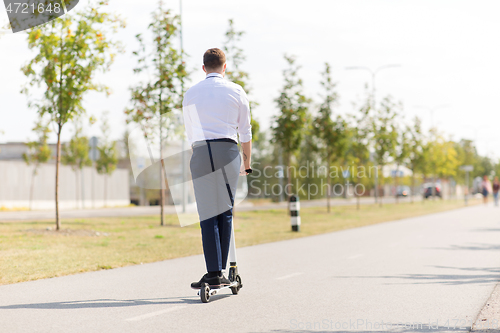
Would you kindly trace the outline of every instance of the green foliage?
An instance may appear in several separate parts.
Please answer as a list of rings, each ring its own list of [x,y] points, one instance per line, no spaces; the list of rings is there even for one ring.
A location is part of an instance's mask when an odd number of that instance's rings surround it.
[[[397,145],[398,134],[396,120],[401,106],[393,102],[390,97],[386,97],[382,101],[380,108],[376,110],[376,112],[372,119],[372,126],[375,158],[378,165],[382,167],[395,158]]]
[[[49,114],[60,129],[67,122],[85,111],[82,104],[83,97],[90,90],[109,93],[108,87],[95,82],[96,72],[109,70],[117,52],[121,50],[121,44],[111,39],[111,35],[126,24],[118,17],[105,12],[103,8],[107,3],[100,0],[95,7],[90,5],[79,11],[54,20],[46,24],[29,30],[28,37],[28,47],[36,52],[36,56],[21,69],[30,82],[22,90],[27,96],[32,97],[32,86],[44,87],[43,99],[39,100],[30,100],[29,105],[36,108],[40,115]]]
[[[282,150],[285,157],[285,163],[289,166],[291,157],[299,148],[304,137],[304,130],[306,123],[309,105],[311,101],[302,92],[302,80],[298,78],[297,71],[301,68],[295,64],[296,60],[294,56],[284,56],[289,67],[283,71],[283,75],[285,82],[279,96],[275,101],[280,111],[279,115],[274,117],[274,125],[272,129],[273,137],[273,142],[277,144]]]
[[[68,144],[63,145],[62,150],[61,162],[66,165],[70,165],[75,170],[81,170],[85,166],[91,166],[92,162],[89,156],[89,138],[83,135],[82,130],[81,124],[75,122],[75,133]]]
[[[132,54],[136,55],[138,66],[133,70],[137,74],[141,74],[148,79],[140,82],[130,89],[131,93],[131,107],[125,110],[127,117],[127,123],[134,122],[141,125],[147,136],[158,135],[155,130],[159,124],[161,117],[182,106],[182,84],[188,75],[185,64],[181,59],[182,50],[178,50],[174,47],[173,40],[178,34],[180,26],[179,17],[171,14],[169,10],[164,10],[160,0],[158,9],[152,13],[152,21],[148,27],[152,35],[151,44],[147,47],[141,34],[136,35],[140,48]]]
[[[107,113],[103,113],[102,120],[101,128],[102,136],[99,141],[97,148],[99,156],[95,162],[96,164],[96,169],[99,174],[110,175],[114,172],[117,166],[118,160],[118,152],[117,145],[116,141],[110,141],[108,138],[107,133],[109,133],[109,124],[107,116]]]
[[[401,129],[398,128],[396,140],[396,149],[394,157],[394,161],[398,167],[402,165],[406,165],[410,156],[411,152],[410,139],[411,141],[411,133],[408,133],[405,128]]]
[[[347,157],[348,161],[355,166],[370,168],[370,152],[372,135],[372,121],[370,117],[370,112],[372,109],[371,95],[367,95],[367,98],[359,105],[354,107],[358,110],[355,114],[350,116],[352,124],[349,129],[350,133],[348,140],[349,144],[348,148]],[[360,178],[355,181],[360,182]]]
[[[227,37],[223,47],[227,61],[229,64],[226,70],[226,77],[231,81],[241,86],[249,96],[251,92],[251,87],[247,84],[249,79],[249,74],[241,69],[240,67],[246,59],[244,52],[239,46],[241,38],[246,32],[235,30],[234,22],[231,18],[229,21],[229,27],[225,35]],[[258,121],[252,116],[251,120],[252,132],[252,141],[258,146],[261,140],[260,125]],[[259,104],[254,101],[249,101],[251,111]]]
[[[455,150],[455,146],[453,142],[445,140],[443,136],[438,134],[436,129],[432,129],[430,138],[425,146],[426,156],[426,163],[428,166],[427,172],[433,176],[442,177],[452,177],[456,175],[457,170],[460,166],[457,151]]]
[[[349,143],[349,134],[347,122],[338,114],[333,120],[333,107],[337,102],[338,96],[335,90],[336,84],[332,81],[331,74],[331,68],[329,64],[325,62],[325,70],[322,74],[323,78],[321,84],[324,89],[323,103],[320,106],[318,114],[314,119],[312,125],[314,137],[318,138],[316,148],[320,153],[325,163],[329,165],[333,162],[332,159],[336,157],[337,161],[345,158]]]
[[[33,129],[37,137],[37,140],[28,142],[26,144],[28,148],[28,152],[23,154],[23,158],[27,165],[34,165],[31,180],[29,203],[30,211],[32,207],[34,185],[34,180],[36,175],[37,175],[40,164],[48,162],[51,159],[52,151],[47,143],[48,137],[50,130],[47,123],[46,123],[41,116]]]
[[[233,82],[243,87],[247,94],[249,94],[251,90],[247,83],[248,78],[249,80],[249,74],[241,69],[240,67],[246,59],[243,49],[240,48],[238,44],[241,42],[241,37],[246,33],[243,31],[236,31],[234,26],[234,22],[231,18],[229,21],[229,27],[225,35],[226,39],[224,43],[223,50],[226,55],[226,59],[229,64],[228,68],[226,70],[226,77]]]
[[[35,166],[34,170],[34,174],[37,174],[37,170],[39,165],[47,162],[51,159],[52,151],[47,143],[48,138],[50,130],[45,122],[40,118],[33,129],[33,131],[37,136],[37,140],[28,142],[26,144],[28,148],[28,152],[23,154],[23,158],[27,165],[33,164]]]
[[[467,165],[472,165],[474,169],[470,174],[471,178],[480,177],[486,175],[490,175],[494,171],[497,176],[499,173],[500,163],[494,163],[489,157],[481,156],[478,153],[474,143],[472,140],[463,139],[453,145],[457,153],[457,157],[460,166]],[[465,172],[459,169],[457,172],[457,178],[459,182],[463,182],[465,178]]]
[[[420,118],[414,117],[413,125],[405,127],[408,134],[408,158],[405,164],[413,173],[419,172],[423,172],[425,168],[424,151],[424,142],[425,138],[422,131],[421,122]]]
[[[179,16],[171,14],[169,10],[163,10],[163,1],[159,0],[157,9],[152,14],[152,21],[148,27],[152,36],[152,42],[147,47],[141,34],[135,35],[141,48],[133,53],[137,58],[138,66],[133,70],[137,74],[148,77],[146,81],[141,81],[131,89],[131,108],[126,109],[127,123],[134,122],[141,125],[143,133],[147,141],[155,140],[159,143],[160,159],[162,159],[163,145],[165,138],[163,129],[167,129],[167,134],[178,136],[182,136],[183,132],[176,116],[181,116],[172,111],[182,109],[183,84],[188,75],[183,58],[183,50],[177,50],[174,45],[173,40],[178,35],[180,27],[180,20]],[[163,207],[164,203],[163,196],[164,191],[160,188],[161,225],[163,225]],[[160,182],[163,187],[163,173],[160,173]]]

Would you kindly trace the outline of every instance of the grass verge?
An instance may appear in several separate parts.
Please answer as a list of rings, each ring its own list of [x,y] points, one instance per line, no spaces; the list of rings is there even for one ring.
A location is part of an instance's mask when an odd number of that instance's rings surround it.
[[[74,219],[62,220],[62,230],[58,232],[53,230],[53,222],[44,221],[0,223],[0,284],[7,284],[125,266],[158,261],[202,253],[200,229],[199,224],[181,228],[175,215],[166,215],[166,227],[159,226],[159,216]],[[360,211],[354,206],[337,206],[328,214],[325,207],[301,209],[302,224],[300,233],[291,232],[289,216],[284,209],[242,212],[236,212],[235,223],[236,244],[240,247],[301,237],[353,228],[389,221],[444,211],[463,207],[463,201],[440,201],[388,204],[381,207],[377,205],[362,205]],[[475,201],[469,204],[479,203]]]

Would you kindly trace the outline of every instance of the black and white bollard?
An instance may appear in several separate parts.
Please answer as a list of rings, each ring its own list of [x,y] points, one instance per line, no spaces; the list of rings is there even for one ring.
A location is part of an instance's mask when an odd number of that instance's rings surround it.
[[[289,206],[291,218],[291,225],[292,231],[296,232],[300,231],[300,227],[301,221],[299,213],[300,209],[300,205],[299,198],[297,195],[292,195],[290,198]]]

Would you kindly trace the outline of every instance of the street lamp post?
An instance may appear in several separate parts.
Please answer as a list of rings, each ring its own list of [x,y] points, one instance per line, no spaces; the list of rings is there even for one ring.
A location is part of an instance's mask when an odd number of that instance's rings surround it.
[[[429,110],[430,114],[431,130],[434,126],[433,117],[433,115],[436,110],[449,107],[451,105],[445,104],[442,105],[435,106],[433,107],[424,106],[420,105],[414,107],[424,109]]]
[[[389,64],[387,65],[381,66],[377,68],[374,70],[368,67],[364,66],[353,66],[347,67],[344,69],[349,70],[365,70],[369,72],[370,72],[372,79],[372,83],[371,85],[372,91],[371,95],[372,99],[372,109],[375,109],[376,104],[375,103],[375,92],[376,94],[375,84],[376,74],[382,70],[385,69],[390,68],[401,67],[401,65],[399,64]],[[377,171],[375,175],[375,203],[378,203],[378,165],[376,165],[376,169]],[[376,159],[375,162],[376,164]]]
[[[182,157],[181,155],[182,161],[182,212],[185,213],[186,211],[186,193],[187,195],[186,188],[186,173],[185,168],[186,170],[185,151],[185,139],[183,134],[182,139]],[[183,34],[182,11],[182,0],[180,0],[180,40],[181,62],[183,63]],[[181,93],[183,99],[184,89],[184,81],[182,78],[181,83]]]

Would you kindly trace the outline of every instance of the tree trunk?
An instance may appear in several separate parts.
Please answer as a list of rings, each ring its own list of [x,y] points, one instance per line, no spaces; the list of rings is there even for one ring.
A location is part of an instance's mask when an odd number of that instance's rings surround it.
[[[108,178],[108,174],[105,175],[104,192],[104,207],[107,207],[107,186]]]
[[[359,210],[360,210],[360,196],[355,189],[357,184],[359,184],[359,178],[357,174],[356,175],[356,184],[354,185],[353,192],[356,198],[356,209]]]
[[[56,165],[56,183],[55,194],[56,216],[56,230],[58,231],[60,230],[59,209],[59,168],[60,164],[61,142],[61,135],[62,127],[63,123],[61,118],[63,113],[63,102],[62,98],[63,80],[63,45],[64,47],[63,38],[63,29],[61,29],[60,46],[61,44],[60,59],[60,65],[59,98],[59,114],[58,125],[57,142]]]
[[[34,189],[34,181],[38,165],[34,165],[34,169],[32,175],[30,189],[29,205],[29,209],[31,212],[32,208],[33,195]]]
[[[399,165],[398,163],[396,170],[395,179],[395,183],[396,199],[396,204],[399,204],[398,186],[398,181],[399,181],[398,177]]]
[[[327,173],[328,181],[327,204],[327,212],[330,213],[331,209],[330,203],[331,189],[331,184],[330,169],[331,165],[328,161],[328,166]],[[330,159],[328,159],[329,161],[330,161]]]
[[[411,203],[414,203],[415,186],[415,179],[414,170],[412,170],[412,176],[411,180],[412,178],[411,197]]]
[[[424,191],[422,199],[422,204],[425,204],[425,189],[424,187]],[[428,180],[426,175],[423,175],[423,183],[424,183]]]
[[[431,186],[432,192],[431,191],[432,195],[432,199],[434,202],[436,194],[436,189],[435,185],[436,183],[436,179],[435,175],[433,175],[432,182],[432,188]]]
[[[159,166],[160,178],[160,191],[159,189],[160,195],[160,204],[161,210],[160,208],[161,221],[160,225],[164,227],[164,199],[163,178],[163,164],[162,139],[162,129],[161,108],[162,102],[161,97],[161,93],[160,96],[160,112],[159,116],[160,120],[159,122],[160,142],[160,162]]]
[[[383,171],[382,174],[380,178],[379,179],[378,184],[379,182],[379,188],[380,186],[383,190],[384,189],[383,186],[384,182],[383,181]],[[382,195],[380,195],[379,200],[379,206],[382,207],[383,202]],[[383,170],[383,166],[385,165],[382,165],[381,168],[382,172]],[[378,169],[378,165],[377,167],[377,175],[379,171]],[[385,190],[384,192],[384,197],[385,195]]]
[[[163,158],[162,145],[163,141],[162,130],[162,106],[163,102],[162,100],[163,76],[164,74],[162,70],[162,54],[163,53],[159,52],[159,63],[160,69],[159,67],[160,82],[159,105],[159,130],[160,136],[159,134],[160,154],[160,194],[160,200],[161,212],[160,210],[161,218],[161,226],[164,226],[164,200],[163,177]]]
[[[84,183],[85,183],[84,178],[84,171],[83,167],[81,168],[80,169],[80,177],[81,195],[81,208],[84,209],[85,190]]]
[[[287,187],[291,189],[292,187],[292,185],[291,176],[289,172],[287,172]],[[286,166],[286,170],[288,170],[290,163],[291,158],[290,154],[287,154],[287,158],[286,159],[287,163]],[[289,197],[287,194],[287,202],[291,201],[290,200],[291,195],[293,195],[293,192]],[[286,190],[285,193],[286,195]]]
[[[61,149],[61,134],[62,126],[60,121],[58,124],[57,142],[56,163],[56,174],[55,195],[56,217],[56,230],[60,230],[59,209],[59,173]]]
[[[78,169],[76,168],[74,169],[75,175],[75,209],[78,209],[79,207],[79,190],[78,173]]]

